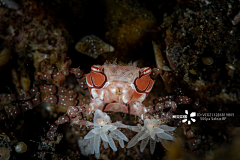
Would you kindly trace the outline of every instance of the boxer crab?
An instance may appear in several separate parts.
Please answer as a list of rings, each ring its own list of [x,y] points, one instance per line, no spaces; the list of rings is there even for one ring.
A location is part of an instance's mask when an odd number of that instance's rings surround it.
[[[40,157],[43,159],[49,147],[49,142],[53,141],[58,125],[71,121],[78,125],[93,126],[93,129],[80,142],[81,151],[89,150],[91,154],[95,154],[97,157],[101,154],[99,150],[101,138],[105,149],[109,144],[113,151],[118,150],[113,140],[113,139],[118,140],[121,147],[124,148],[123,140],[128,142],[128,138],[117,128],[126,128],[131,130],[137,132],[136,136],[131,139],[126,148],[130,148],[142,140],[140,147],[140,151],[143,152],[150,139],[150,150],[152,155],[155,148],[156,142],[163,142],[166,140],[174,140],[172,131],[176,128],[165,125],[171,120],[172,115],[176,109],[178,104],[191,104],[193,100],[185,96],[168,96],[155,100],[154,105],[145,107],[142,103],[148,95],[152,88],[158,74],[163,74],[163,70],[156,68],[152,69],[148,67],[142,68],[138,68],[135,63],[127,65],[107,64],[101,65],[93,65],[90,73],[85,76],[81,70],[77,68],[73,68],[57,74],[37,76],[36,79],[47,80],[56,80],[68,75],[70,73],[74,73],[80,85],[84,88],[85,77],[86,77],[86,81],[91,97],[91,104],[85,104],[81,96],[73,90],[68,89],[51,85],[36,87],[22,94],[16,95],[17,94],[1,95],[0,100],[5,102],[10,101],[26,101],[25,103],[15,108],[6,108],[6,114],[2,113],[0,118],[3,119],[10,117],[33,108],[42,102],[50,103],[68,107],[67,113],[56,120],[51,126],[49,131],[48,131]],[[105,112],[107,111],[120,112],[137,116],[144,120],[144,125],[131,126],[118,122],[112,123],[110,118]],[[190,129],[186,129],[186,134],[189,139],[194,137],[193,133]],[[83,117],[87,117],[94,112],[93,123],[88,121]],[[196,141],[191,141],[189,142],[191,150],[196,149]],[[44,96],[38,96],[39,91],[50,95]],[[166,114],[162,111],[166,108],[171,108]],[[194,103],[195,108],[199,109],[198,103]]]

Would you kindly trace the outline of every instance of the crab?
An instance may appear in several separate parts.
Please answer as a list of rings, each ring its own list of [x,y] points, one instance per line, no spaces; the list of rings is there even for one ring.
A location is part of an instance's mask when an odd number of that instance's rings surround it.
[[[164,71],[158,68],[151,69],[150,67],[139,68],[136,63],[131,63],[127,65],[122,65],[106,63],[103,65],[93,65],[90,73],[86,75],[78,68],[65,69],[66,71],[54,74],[37,76],[36,79],[49,80],[54,81],[67,76],[71,73],[75,75],[81,87],[85,90],[87,84],[91,97],[91,103],[88,104],[81,95],[72,90],[62,87],[51,85],[36,87],[22,94],[10,94],[1,96],[0,101],[7,103],[13,101],[23,102],[17,107],[12,107],[6,108],[6,113],[1,113],[0,119],[5,119],[26,111],[33,108],[43,102],[64,106],[68,108],[66,114],[58,118],[51,126],[47,134],[43,144],[40,159],[44,159],[49,147],[49,143],[53,140],[59,125],[71,121],[76,124],[82,126],[94,127],[79,144],[83,155],[88,148],[91,154],[95,154],[96,158],[100,156],[100,151],[99,149],[102,138],[105,149],[108,143],[115,152],[117,149],[115,145],[113,139],[118,140],[121,147],[124,148],[123,140],[128,142],[128,138],[117,128],[125,128],[139,133],[129,142],[127,148],[130,148],[142,140],[140,150],[142,153],[150,139],[150,145],[151,155],[154,151],[156,142],[163,142],[167,140],[175,140],[173,132],[176,128],[165,125],[172,119],[172,116],[176,109],[178,104],[192,104],[197,110],[201,109],[200,105],[186,96],[167,96],[154,100],[154,105],[148,106],[144,106],[142,102],[146,99],[152,88],[158,74],[164,74]],[[130,126],[121,122],[112,123],[110,118],[105,112],[107,111],[116,112],[120,112],[137,116],[144,122],[144,126],[139,125],[135,126]],[[185,126],[185,130],[191,150],[197,150],[197,145],[193,133],[190,128]],[[87,120],[92,113],[94,117],[93,123]],[[170,108],[166,114],[162,111],[166,108]],[[38,96],[43,92],[48,96]]]
[[[151,68],[147,67],[141,69],[135,66],[135,64],[126,66],[114,64],[110,65],[107,64],[102,66],[98,65],[93,65],[90,73],[86,75],[86,81],[88,86],[92,101],[89,106],[86,107],[87,112],[91,113],[96,109],[100,109],[104,111],[108,111],[121,112],[136,115],[144,118],[149,110],[143,106],[142,103],[145,99],[153,87],[154,81],[150,76]]]

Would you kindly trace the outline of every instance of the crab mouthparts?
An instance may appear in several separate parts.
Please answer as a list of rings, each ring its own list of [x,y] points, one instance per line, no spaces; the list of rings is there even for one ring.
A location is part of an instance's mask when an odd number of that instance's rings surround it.
[[[116,95],[122,95],[122,93],[123,93],[121,88],[118,87],[116,90]]]

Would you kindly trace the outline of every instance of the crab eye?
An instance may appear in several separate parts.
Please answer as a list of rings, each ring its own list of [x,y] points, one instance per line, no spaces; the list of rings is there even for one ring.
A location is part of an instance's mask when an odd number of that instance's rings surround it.
[[[144,67],[146,68],[142,68],[142,70],[140,74],[141,76],[148,75],[151,73],[151,68],[149,67]]]
[[[99,65],[94,65],[91,67],[91,71],[97,72],[101,72],[101,69]]]

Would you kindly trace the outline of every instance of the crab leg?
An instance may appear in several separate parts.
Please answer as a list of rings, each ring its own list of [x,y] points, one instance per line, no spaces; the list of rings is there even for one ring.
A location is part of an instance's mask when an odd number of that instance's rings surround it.
[[[85,112],[85,108],[84,107],[76,106],[70,106],[68,109],[67,114],[64,115],[59,117],[58,120],[57,120],[51,125],[50,129],[47,134],[46,138],[50,140],[53,140],[57,129],[59,124],[62,124],[67,122],[72,121],[78,125],[84,125],[86,124],[84,120],[81,120],[84,116],[83,112]]]
[[[34,78],[37,80],[53,80],[57,82],[57,84],[63,83],[62,82],[66,79],[64,78],[70,74],[74,74],[76,76],[77,80],[82,88],[85,89],[87,88],[87,85],[85,81],[85,77],[83,73],[83,71],[82,71],[78,68],[69,68],[71,69],[67,69],[64,71],[53,74],[45,75],[39,75]]]
[[[193,102],[192,106],[196,111],[200,113],[209,112],[208,110],[199,103],[199,101],[194,101],[194,104]]]
[[[33,108],[43,102],[59,105],[67,107],[67,106],[82,105],[88,103],[88,100],[82,96],[83,95],[77,93],[73,90],[68,89],[63,87],[59,87],[52,85],[48,85],[44,86],[36,87],[22,94],[10,94],[4,95],[0,97],[0,102],[9,103],[12,101],[15,102],[27,101],[23,104],[18,104],[17,102],[17,106],[11,107],[6,107],[5,111],[6,113],[7,114],[1,113],[0,116],[0,120],[4,120],[8,117],[12,117],[20,113],[24,112]],[[41,93],[45,93],[50,95],[45,96],[37,97],[33,99],[31,98]],[[33,100],[28,100],[31,99]]]
[[[189,126],[184,123],[185,124],[182,124],[183,129],[188,141],[188,144],[191,151],[196,153],[199,154],[200,154],[201,150],[198,148],[197,141],[193,132],[190,126]]]
[[[166,108],[170,108],[170,110],[165,114],[166,113],[162,113],[161,117],[164,117],[165,120],[169,120],[173,117],[172,116],[176,110],[177,109],[177,105],[182,104],[190,104],[192,103],[192,99],[187,97],[188,96],[164,96],[166,97],[161,97],[157,100],[154,100],[155,106],[154,105],[154,110],[158,112],[159,111],[161,111]]]
[[[201,153],[201,149],[198,148],[197,141],[193,131],[192,130],[190,126],[184,123],[183,122],[182,124],[180,119],[173,119],[175,120],[170,120],[172,121],[168,123],[174,126],[178,126],[182,128],[184,133],[186,136],[188,143],[189,149],[193,152],[197,154],[200,154]]]
[[[33,108],[38,105],[42,102],[41,97],[38,97],[33,99],[29,101],[28,100],[25,104],[21,104],[13,107],[9,107],[8,109],[8,106],[6,110],[5,108],[6,115],[5,113],[0,113],[0,120],[2,120],[6,119],[10,117],[13,117],[22,112],[24,112]]]
[[[158,103],[153,107],[155,107],[155,111],[159,112],[160,111],[161,111],[166,108],[170,108],[170,110],[165,114],[166,113],[161,113],[163,114],[159,117],[163,117],[162,118],[166,120],[164,121],[169,121],[172,117],[172,116],[176,110],[177,108],[177,103],[174,101],[167,101],[162,103]]]
[[[70,106],[68,109],[67,114],[63,114],[65,115],[59,117],[50,127],[49,131],[47,132],[46,139],[45,139],[42,147],[42,151],[39,157],[40,159],[44,159],[45,156],[49,148],[49,142],[53,141],[54,139],[55,134],[59,125],[62,124],[72,121],[78,125],[87,125],[87,121],[83,120],[80,120],[83,118],[84,114],[83,112],[85,112],[85,107],[75,106]]]
[[[82,78],[83,74],[83,72],[78,68],[72,68],[69,70],[68,68],[67,70],[52,74],[40,75],[35,76],[35,79],[38,80],[57,80],[61,81],[59,80],[64,80],[66,76],[68,76],[70,73],[75,74],[75,75],[77,79]]]
[[[175,100],[177,103],[178,104],[191,104],[194,109],[198,112],[201,113],[208,112],[208,110],[200,104],[198,100],[194,101],[193,100],[193,99],[186,96],[176,96]]]
[[[197,153],[195,154],[200,154],[201,152],[202,151],[198,148],[197,141],[191,127],[184,123],[181,123],[181,120],[179,119],[172,120],[172,115],[173,115],[177,107],[177,105],[186,104],[192,104],[193,108],[198,112],[207,112],[207,109],[200,105],[198,101],[194,101],[190,98],[186,96],[167,96],[163,97],[158,98],[160,99],[155,99],[154,102],[155,105],[150,109],[149,110],[153,111],[157,111],[157,112],[166,108],[170,108],[170,109],[166,114],[164,113],[163,112],[160,119],[167,123],[168,122],[171,120],[171,124],[175,126],[180,126],[182,127],[187,138],[188,144],[191,151]]]
[[[158,75],[158,73],[161,77],[164,83],[166,89],[169,94],[171,91],[172,85],[173,87],[173,82],[174,82],[170,72],[162,70],[163,69],[157,68],[153,68],[152,70],[151,77],[152,79],[156,79]]]
[[[162,110],[162,109],[171,107],[169,111],[165,114],[166,113],[161,114],[164,116],[161,119],[166,122],[167,122],[170,120],[171,120],[170,124],[171,124],[174,126],[178,126],[182,127],[187,138],[188,144],[191,151],[197,153],[195,154],[200,154],[201,152],[201,151],[198,147],[196,139],[191,127],[184,123],[181,123],[181,120],[179,119],[172,120],[171,118],[177,107],[177,105],[186,104],[192,104],[192,107],[198,112],[207,112],[207,109],[200,105],[198,101],[194,101],[190,98],[186,96],[164,96],[166,97],[161,97],[157,100],[156,98],[154,101],[154,105],[155,103],[154,110],[157,111]]]
[[[44,85],[46,86],[35,87],[32,89],[23,93],[17,94],[5,94],[0,96],[0,102],[5,102],[3,103],[11,102],[22,101],[30,99],[37,95],[37,94],[44,93],[52,95],[54,94],[63,95],[75,98],[79,95],[74,91],[63,87],[59,87],[52,85]]]
[[[153,111],[158,111],[167,108],[171,108],[169,112],[174,113],[176,109],[177,105],[186,104],[191,104],[194,109],[198,112],[207,112],[207,109],[201,105],[200,105],[198,101],[194,101],[193,103],[193,99],[188,97],[189,96],[183,96],[179,95],[177,96],[171,95],[169,96],[161,97],[158,99],[153,100],[153,103],[156,105],[153,107]]]
[[[34,88],[26,92],[18,94],[5,94],[0,96],[0,102],[5,103],[11,102],[14,101],[14,102],[16,101],[20,101],[30,99],[37,95],[37,94],[40,90],[40,87],[34,87]]]

